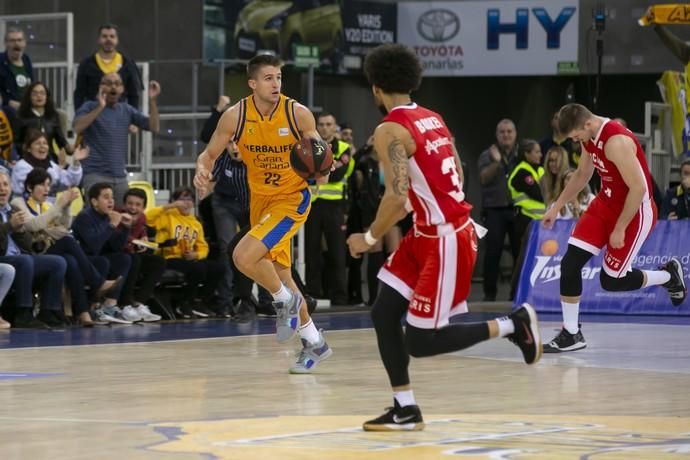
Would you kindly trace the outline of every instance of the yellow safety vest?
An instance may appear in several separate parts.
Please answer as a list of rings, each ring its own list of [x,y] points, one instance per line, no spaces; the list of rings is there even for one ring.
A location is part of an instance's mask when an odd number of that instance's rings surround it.
[[[314,185],[310,186],[312,194],[312,202],[317,199],[332,200],[341,200],[346,198],[345,193],[347,182],[354,170],[355,164],[355,160],[351,157],[348,163],[346,172],[342,180],[335,182],[319,185],[320,186]],[[342,155],[350,149],[350,145],[338,139],[337,152],[334,152],[334,162],[338,160]]]
[[[518,191],[513,187],[512,182],[516,174],[521,170],[525,170],[529,172],[534,179],[535,183],[539,184],[541,179],[544,174],[544,169],[540,166],[536,171],[531,164],[526,161],[522,161],[513,170],[508,179],[508,184],[512,199],[515,206],[519,207],[522,214],[532,219],[542,219],[545,212],[545,203],[532,199],[526,194]]]

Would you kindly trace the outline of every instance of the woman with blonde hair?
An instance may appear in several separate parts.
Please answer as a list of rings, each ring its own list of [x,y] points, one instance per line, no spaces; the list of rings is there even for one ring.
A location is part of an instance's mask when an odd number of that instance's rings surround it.
[[[568,152],[562,146],[554,145],[546,153],[546,158],[544,162],[545,172],[541,180],[541,185],[544,196],[544,201],[547,207],[556,200],[562,190],[561,185],[561,178],[569,168]]]
[[[557,218],[560,219],[578,219],[584,212],[595,198],[595,196],[591,191],[590,186],[587,184],[577,195],[574,199],[569,202],[561,209]],[[560,180],[560,190],[563,190],[576,170],[571,168],[563,174]]]

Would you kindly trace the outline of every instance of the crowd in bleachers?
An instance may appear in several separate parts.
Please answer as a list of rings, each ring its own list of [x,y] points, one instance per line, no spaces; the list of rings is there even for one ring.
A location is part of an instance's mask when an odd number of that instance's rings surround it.
[[[234,317],[238,321],[250,321],[258,314],[275,315],[269,294],[259,287],[258,299],[252,293],[252,282],[232,265],[231,251],[248,229],[249,194],[244,166],[232,144],[216,163],[214,172],[215,192],[197,204],[193,188],[183,187],[173,191],[170,203],[157,207],[147,188],[130,187],[124,167],[129,135],[139,130],[159,131],[160,124],[156,99],[162,89],[156,81],[149,83],[149,114],[139,111],[142,86],[134,61],[118,52],[117,27],[107,24],[99,29],[98,50],[80,62],[75,93],[75,116],[73,121],[54,103],[49,86],[35,79],[23,31],[9,26],[4,37],[6,51],[0,54],[0,216],[0,327],[50,327],[155,321],[172,311],[180,318]],[[306,253],[306,283],[293,274],[312,311],[318,298],[327,298],[335,305],[372,304],[378,288],[376,273],[412,226],[409,215],[374,245],[365,258],[366,273],[362,274],[363,260],[349,257],[345,243],[347,234],[367,231],[383,194],[383,178],[371,140],[355,149],[353,129],[325,111],[317,116],[317,130],[334,152],[335,166],[326,185],[312,188],[312,210],[305,225]],[[482,223],[488,228],[483,265],[484,300],[496,300],[501,258],[507,236],[514,261],[518,259],[528,228],[556,199],[577,166],[581,154],[579,145],[557,132],[557,111],[551,120],[551,132],[540,141],[520,138],[514,122],[505,118],[497,124],[496,139],[479,157],[477,174],[480,183]],[[690,160],[681,165],[681,183],[669,189],[663,198],[656,192],[661,218],[687,219],[690,209]],[[589,187],[559,211],[562,219],[577,219],[591,202],[599,186],[595,177]],[[203,143],[209,140],[221,114],[230,104],[229,98],[221,96],[201,134]],[[66,134],[73,129],[76,140]]]

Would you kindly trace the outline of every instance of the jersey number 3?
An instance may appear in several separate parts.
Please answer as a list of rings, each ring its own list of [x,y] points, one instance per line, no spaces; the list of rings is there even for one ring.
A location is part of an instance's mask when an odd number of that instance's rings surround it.
[[[450,174],[450,178],[453,185],[453,190],[448,192],[450,196],[458,202],[462,202],[464,199],[464,194],[462,190],[462,186],[456,165],[454,157],[446,157],[443,161],[441,165],[441,170],[444,175]]]

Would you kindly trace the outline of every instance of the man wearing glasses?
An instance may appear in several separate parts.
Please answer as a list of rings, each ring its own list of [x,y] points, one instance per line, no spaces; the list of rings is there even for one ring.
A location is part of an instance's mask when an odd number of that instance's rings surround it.
[[[2,101],[3,110],[8,111],[11,117],[19,107],[21,99],[25,91],[34,79],[32,64],[30,58],[24,51],[27,45],[24,33],[21,29],[14,27],[9,27],[6,32],[4,37],[5,47],[5,52],[0,53],[0,97]]]
[[[161,90],[158,81],[151,80],[149,86],[149,109],[151,113],[147,116],[129,104],[120,100],[124,90],[122,79],[118,73],[114,72],[102,76],[96,99],[84,103],[75,113],[74,130],[79,135],[83,135],[83,143],[89,147],[91,152],[88,159],[82,163],[84,173],[82,185],[86,193],[94,183],[105,182],[113,187],[115,202],[121,203],[128,188],[126,172],[126,156],[128,149],[129,124],[157,133],[159,129],[159,116],[156,100]]]

